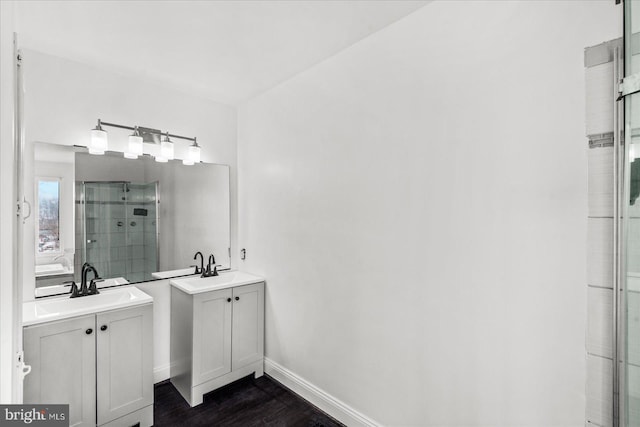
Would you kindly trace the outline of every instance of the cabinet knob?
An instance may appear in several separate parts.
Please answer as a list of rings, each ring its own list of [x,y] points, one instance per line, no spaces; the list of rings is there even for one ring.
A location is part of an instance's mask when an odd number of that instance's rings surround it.
[[[107,325],[102,325],[100,328],[101,331],[103,331],[107,330]]]
[[[231,302],[231,298],[227,298],[227,302]]]
[[[89,328],[84,332],[88,335],[89,335],[94,331],[90,328]]]
[[[237,301],[239,301],[240,297],[239,299],[239,296],[236,296],[235,299]]]

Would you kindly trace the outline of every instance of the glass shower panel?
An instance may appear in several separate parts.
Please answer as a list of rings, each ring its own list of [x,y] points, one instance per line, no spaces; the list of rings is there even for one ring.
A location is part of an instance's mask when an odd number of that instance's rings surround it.
[[[127,187],[127,195],[126,214],[127,218],[126,229],[126,240],[128,253],[127,262],[127,279],[131,282],[138,282],[148,280],[152,280],[151,273],[157,271],[157,254],[158,248],[157,244],[156,211],[156,183],[129,183]]]
[[[80,211],[79,235],[77,240],[82,251],[82,262],[89,262],[95,267],[102,278],[112,278],[123,277],[133,283],[152,279],[151,273],[157,271],[158,263],[157,228],[157,183],[105,182],[83,182],[81,186],[81,195],[78,204]],[[79,274],[75,280],[80,280]],[[81,266],[77,266],[79,272]]]
[[[126,222],[127,218],[125,206],[124,189],[127,183],[119,182],[84,182],[84,253],[83,262],[89,262],[96,268],[101,277],[105,278],[120,277],[126,277],[126,249],[127,245],[126,232]]]
[[[631,427],[640,426],[640,92],[627,95],[624,99],[625,169],[623,209],[624,229],[627,240],[623,242],[625,249],[625,259],[623,259],[622,279],[625,284],[623,297],[626,307],[623,306],[625,316],[624,341],[626,345],[624,357],[623,378],[623,425]],[[624,75],[626,80],[631,76],[640,77],[640,1],[625,1],[625,49],[624,58],[625,70]]]
[[[159,270],[159,266],[158,251],[159,253],[157,218],[157,199],[158,183],[153,183],[145,184],[144,193],[144,204],[147,214],[144,218],[144,240],[145,262],[144,280],[154,280],[150,274]]]

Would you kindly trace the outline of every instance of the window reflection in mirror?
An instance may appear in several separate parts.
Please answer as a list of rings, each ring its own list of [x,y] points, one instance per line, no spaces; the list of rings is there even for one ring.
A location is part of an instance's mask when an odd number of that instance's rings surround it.
[[[36,249],[38,254],[55,254],[60,253],[61,248],[60,239],[60,212],[59,208],[60,198],[60,179],[37,179],[37,217],[38,219],[36,223],[38,228],[36,233],[38,240]]]
[[[73,278],[75,245],[74,238],[74,212],[73,208],[74,184],[74,153],[71,147],[59,148],[51,144],[39,144],[34,144],[32,161],[25,162],[25,167],[32,171],[31,176],[25,176],[25,198],[33,208],[33,212],[24,223],[25,242],[23,254],[26,269],[35,263],[35,282],[37,286],[47,286],[53,283],[64,282]],[[25,277],[34,276],[33,270],[24,272]]]

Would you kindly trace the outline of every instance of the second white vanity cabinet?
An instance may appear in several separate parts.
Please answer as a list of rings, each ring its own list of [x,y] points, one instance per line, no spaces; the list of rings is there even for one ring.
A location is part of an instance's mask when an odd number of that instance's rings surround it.
[[[153,424],[153,390],[152,361],[153,307],[151,303],[129,308],[115,310],[26,326],[23,333],[25,361],[33,369],[24,379],[24,402],[41,404],[52,403],[68,403],[70,407],[70,426],[130,426],[134,425],[149,426]]]
[[[192,407],[202,403],[204,394],[215,389],[252,373],[257,377],[263,375],[264,335],[264,282],[227,287],[223,289],[190,293],[190,286],[175,286],[182,281],[174,281],[171,292],[171,382]],[[194,283],[202,279],[196,278]]]

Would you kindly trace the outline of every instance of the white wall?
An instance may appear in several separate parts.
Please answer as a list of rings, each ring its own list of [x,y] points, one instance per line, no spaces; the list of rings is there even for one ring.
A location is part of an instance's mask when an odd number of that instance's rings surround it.
[[[86,145],[89,138],[89,130],[94,127],[99,118],[107,122],[156,128],[176,134],[197,137],[202,150],[202,158],[204,162],[230,165],[231,245],[235,249],[237,238],[236,143],[237,133],[236,112],[235,108],[184,93],[136,78],[32,50],[24,50],[26,143],[43,142],[65,145]],[[107,128],[110,144],[124,143],[130,131]],[[33,299],[33,292],[25,292],[24,299]],[[237,257],[232,256],[232,266],[236,265]],[[25,265],[25,269],[32,269],[32,265]]]
[[[199,262],[192,258],[197,251],[202,251],[205,265],[210,254],[214,255],[217,264],[229,269],[229,226],[230,222],[229,197],[229,168],[218,165],[201,165],[186,167],[181,164],[175,164],[172,171],[162,168],[164,175],[160,180],[160,272],[184,268]]]
[[[621,35],[621,9],[610,1],[500,2],[438,2],[423,8],[242,106],[239,113],[240,247],[247,247],[247,259],[240,267],[267,278],[266,354],[275,362],[381,424],[393,426],[460,425],[584,425],[585,408],[586,238],[587,198],[583,48]]]
[[[12,354],[14,349],[13,316],[14,251],[13,240],[15,225],[14,186],[13,119],[14,106],[13,91],[14,87],[13,56],[14,7],[13,2],[4,1],[0,3],[0,91],[2,95],[0,99],[0,176],[1,180],[0,191],[0,258],[0,403],[13,403],[12,394]]]

